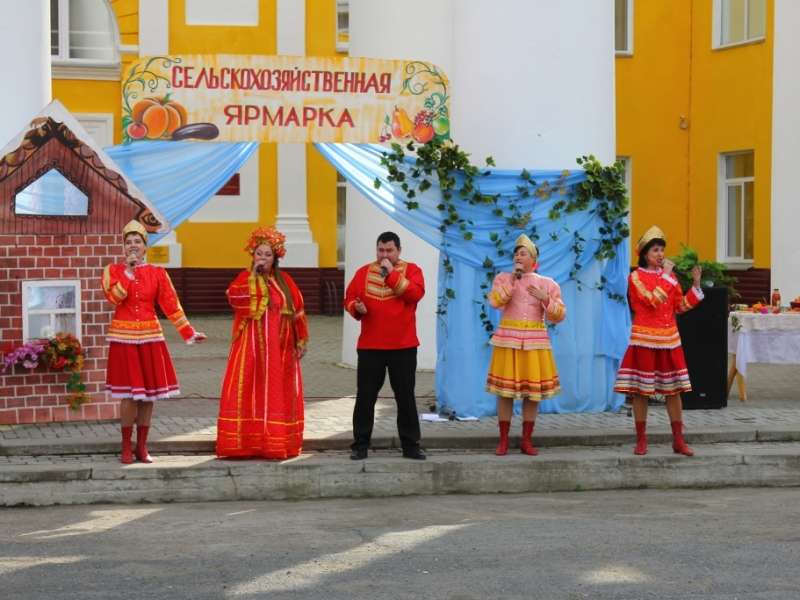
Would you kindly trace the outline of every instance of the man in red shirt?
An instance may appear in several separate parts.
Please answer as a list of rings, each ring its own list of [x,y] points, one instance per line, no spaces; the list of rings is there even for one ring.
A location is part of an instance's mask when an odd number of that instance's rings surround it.
[[[352,317],[361,322],[361,332],[358,341],[357,391],[353,417],[353,436],[351,460],[366,459],[374,422],[374,408],[378,394],[384,383],[387,369],[398,410],[397,422],[404,458],[423,460],[427,457],[418,447],[421,435],[414,391],[418,340],[416,333],[415,310],[424,293],[424,280],[422,270],[415,264],[400,260],[400,240],[395,232],[384,232],[377,238],[376,261],[360,267],[348,285],[345,296],[345,309]]]

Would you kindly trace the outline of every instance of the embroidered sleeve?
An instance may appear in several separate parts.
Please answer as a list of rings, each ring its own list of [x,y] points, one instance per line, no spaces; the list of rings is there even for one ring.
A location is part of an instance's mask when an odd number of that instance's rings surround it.
[[[348,285],[345,293],[344,306],[345,311],[358,321],[364,316],[355,311],[355,304],[357,299],[364,301],[364,276],[363,269],[359,269]]]
[[[195,331],[187,319],[180,303],[176,292],[169,276],[165,269],[159,267],[158,278],[157,277],[158,285],[157,297],[158,303],[164,313],[171,322],[183,339],[188,342],[194,338]]]
[[[492,289],[487,296],[487,300],[492,307],[499,309],[506,305],[510,300],[512,296],[512,288],[508,281],[508,278],[502,273],[495,277],[493,282]]]
[[[680,288],[678,286],[677,293],[676,312],[680,314],[687,312],[698,305],[703,300],[704,296],[702,289],[693,287],[684,295],[680,292]]]
[[[309,332],[307,319],[304,307],[304,299],[299,289],[293,280],[284,274],[291,292],[295,311],[293,315],[296,338],[296,342],[297,346],[305,346],[309,339]]]
[[[545,315],[548,321],[552,323],[558,323],[564,320],[566,316],[566,309],[561,296],[560,288],[557,283],[552,282],[549,292],[549,296],[545,308]]]
[[[405,275],[397,270],[393,270],[386,278],[386,284],[392,289],[394,294],[404,300],[405,302],[415,304],[419,302],[424,295],[424,279],[421,269],[413,267],[409,264]]]
[[[127,297],[131,280],[124,276],[124,267],[120,268],[120,265],[107,265],[104,269],[102,277],[102,286],[105,297],[113,304],[117,305],[124,301]]]
[[[653,307],[658,307],[669,299],[669,293],[665,289],[658,285],[651,291],[647,289],[646,285],[641,280],[637,271],[634,271],[630,277],[632,288],[630,292],[635,295],[645,303]],[[664,280],[664,287],[667,287],[667,290],[671,290],[670,283]]]

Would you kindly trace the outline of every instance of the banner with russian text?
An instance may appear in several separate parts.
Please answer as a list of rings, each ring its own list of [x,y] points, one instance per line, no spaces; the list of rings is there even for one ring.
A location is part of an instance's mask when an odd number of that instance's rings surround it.
[[[227,55],[174,55],[141,58],[122,74],[122,138],[125,143],[135,140],[182,140],[284,142],[346,142],[361,143],[413,140],[423,143],[437,137],[445,140],[450,135],[449,81],[440,68],[428,62],[344,57],[306,57]]]

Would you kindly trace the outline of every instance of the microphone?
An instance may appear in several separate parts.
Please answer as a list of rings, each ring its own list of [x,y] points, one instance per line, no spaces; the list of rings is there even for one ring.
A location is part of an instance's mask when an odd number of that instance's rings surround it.
[[[128,266],[131,268],[135,267],[135,266],[138,261],[138,259],[136,255],[132,253],[128,255],[127,260]]]
[[[514,277],[518,280],[519,280],[522,278],[523,272],[521,269],[515,269],[514,273]]]
[[[388,270],[385,266],[381,266],[380,270],[381,276],[381,277],[385,279],[388,275]]]
[[[260,264],[256,266],[256,272],[259,274],[263,274],[264,270],[264,268],[263,264]]]

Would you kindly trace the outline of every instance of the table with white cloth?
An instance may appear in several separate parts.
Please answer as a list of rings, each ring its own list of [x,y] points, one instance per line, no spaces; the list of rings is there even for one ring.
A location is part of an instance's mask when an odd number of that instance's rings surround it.
[[[730,313],[728,321],[728,352],[734,355],[728,378],[728,389],[729,393],[735,378],[738,385],[740,400],[745,401],[747,397],[746,384],[747,363],[794,364],[800,364],[800,312],[784,312],[779,314],[767,313],[769,314],[735,311]]]

